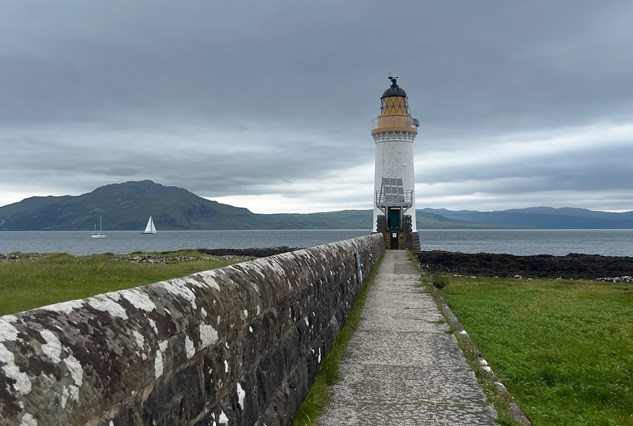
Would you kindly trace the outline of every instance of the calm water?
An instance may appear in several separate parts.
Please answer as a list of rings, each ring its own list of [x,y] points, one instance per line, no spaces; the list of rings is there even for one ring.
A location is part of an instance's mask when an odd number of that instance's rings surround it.
[[[264,230],[230,231],[211,230],[207,231],[161,231],[153,235],[143,235],[138,231],[105,231],[106,238],[96,239],[90,238],[91,232],[81,231],[0,231],[0,253],[19,252],[64,252],[77,255],[109,252],[114,253],[129,253],[137,251],[155,252],[197,248],[241,248],[286,246],[291,247],[309,247],[370,234],[371,230]]]
[[[441,250],[471,253],[485,252],[492,253],[505,253],[519,255],[532,255],[541,254],[564,255],[571,253],[597,254],[612,256],[633,256],[633,229],[619,230],[549,230],[425,230],[420,233],[421,244],[423,250]]]
[[[155,235],[142,235],[137,231],[109,231],[104,239],[91,239],[90,232],[78,231],[30,231],[26,232],[10,231],[0,232],[0,253],[19,252],[65,252],[77,255],[108,252],[117,253],[128,253],[136,251],[154,252],[193,248],[240,248],[285,246],[292,247],[309,247],[369,234],[370,230],[251,230],[247,231],[160,231]],[[420,234],[422,250],[442,250],[471,253],[484,252],[522,255],[543,254],[565,255],[572,252],[618,256],[633,256],[633,230],[422,230]]]

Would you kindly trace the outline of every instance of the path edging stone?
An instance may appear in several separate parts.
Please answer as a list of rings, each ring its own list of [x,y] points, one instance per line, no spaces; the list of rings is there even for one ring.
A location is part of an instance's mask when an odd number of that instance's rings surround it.
[[[447,321],[460,345],[460,347],[472,369],[482,376],[486,381],[494,384],[497,394],[510,402],[505,406],[506,411],[519,426],[532,426],[531,420],[525,415],[503,383],[494,373],[469,335],[445,301],[441,293],[428,279],[428,273],[420,270],[423,281],[431,293],[435,302]],[[421,269],[417,261],[415,266]]]

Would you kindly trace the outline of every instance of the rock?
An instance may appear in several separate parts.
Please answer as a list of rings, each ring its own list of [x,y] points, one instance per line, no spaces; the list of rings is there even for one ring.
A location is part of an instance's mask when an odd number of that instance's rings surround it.
[[[536,278],[563,279],[584,279],[619,282],[633,282],[633,257],[621,257],[587,254],[571,253],[565,256],[542,255],[526,256],[517,256],[506,254],[478,253],[474,254],[442,251],[423,251],[417,257],[422,268],[439,272],[448,272],[453,274],[510,277],[521,279]]]

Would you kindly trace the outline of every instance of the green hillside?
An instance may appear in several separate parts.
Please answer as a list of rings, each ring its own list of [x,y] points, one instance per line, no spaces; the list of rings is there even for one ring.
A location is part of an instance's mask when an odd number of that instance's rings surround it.
[[[633,229],[633,212],[614,213],[575,208],[534,207],[530,208],[485,212],[465,210],[461,211],[452,211],[444,209],[422,209],[425,214],[438,215],[452,221],[459,221],[467,225],[489,228],[522,228],[545,229]]]
[[[33,197],[0,208],[0,231],[51,230],[91,230],[103,217],[103,227],[107,230],[143,230],[150,214],[159,230],[234,229],[368,229],[372,227],[373,215],[372,210],[349,210],[304,214],[256,214],[246,209],[223,204],[200,197],[182,188],[162,185],[146,180],[107,185],[81,196]],[[513,228],[576,229],[590,228],[601,229],[609,228],[620,229],[633,229],[633,212],[617,213],[600,212],[583,209],[539,207],[496,212],[454,211],[442,209],[427,209],[417,210],[417,229]]]
[[[34,197],[0,208],[0,230],[90,230],[103,216],[104,228],[112,230],[124,230],[143,229],[151,214],[158,229],[228,229],[253,226],[257,217],[247,209],[235,207],[204,199],[181,188],[165,186],[148,181],[140,181],[103,186],[89,193],[78,196],[46,197]]]

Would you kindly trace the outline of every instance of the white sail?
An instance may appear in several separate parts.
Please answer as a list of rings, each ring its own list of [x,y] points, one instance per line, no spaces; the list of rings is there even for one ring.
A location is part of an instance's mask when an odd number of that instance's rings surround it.
[[[146,234],[154,234],[157,232],[153,221],[151,216],[150,216],[147,224],[145,230],[141,233]]]
[[[99,231],[96,230],[96,224],[95,226],[95,230],[92,235],[91,233],[91,238],[105,238],[106,236],[102,231],[102,216],[100,216],[100,220]]]

